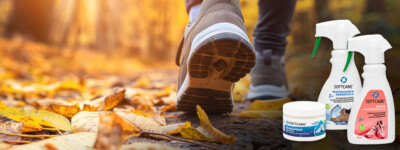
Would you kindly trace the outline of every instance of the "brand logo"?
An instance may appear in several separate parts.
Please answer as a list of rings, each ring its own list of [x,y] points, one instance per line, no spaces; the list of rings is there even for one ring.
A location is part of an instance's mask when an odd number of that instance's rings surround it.
[[[379,94],[379,92],[377,91],[375,91],[372,93],[372,97],[377,98],[378,98]]]
[[[340,80],[341,82],[342,83],[346,83],[347,81],[347,77],[343,76],[343,78],[342,76]]]
[[[359,125],[359,130],[362,131],[364,131],[365,130],[365,126],[362,124]]]

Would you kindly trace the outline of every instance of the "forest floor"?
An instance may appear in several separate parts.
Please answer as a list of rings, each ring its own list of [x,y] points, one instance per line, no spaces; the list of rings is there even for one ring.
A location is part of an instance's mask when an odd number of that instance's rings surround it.
[[[130,121],[142,131],[155,129],[160,132],[162,126],[190,122],[194,128],[200,125],[200,117],[195,114],[187,114],[175,110],[176,96],[176,84],[178,76],[178,68],[169,63],[164,63],[139,60],[122,53],[109,53],[86,50],[62,50],[46,45],[22,39],[0,39],[0,111],[0,124],[11,121],[9,117],[17,117],[4,110],[18,110],[20,118],[30,119],[29,110],[46,110],[51,112],[37,117],[55,124],[51,131],[49,126],[40,125],[33,129],[26,124],[18,129],[17,134],[25,134],[43,136],[60,136],[61,132],[56,132],[54,128],[62,130],[64,135],[73,135],[79,132],[93,132],[99,134],[106,129],[125,129],[122,124],[110,124],[100,121],[91,121],[90,115],[82,117],[82,114],[89,112],[97,115],[97,119],[105,112],[117,113],[123,111],[135,116],[124,118]],[[250,118],[239,115],[243,111],[248,110],[252,102],[244,100],[250,81],[248,76],[236,84],[234,94],[235,103],[232,115],[206,113],[212,126],[229,136],[233,135],[236,140],[232,142],[224,140],[217,142],[227,144],[219,144],[212,140],[192,140],[203,143],[199,145],[175,140],[164,140],[153,138],[137,136],[121,141],[125,145],[133,143],[155,143],[172,146],[173,148],[206,149],[203,144],[213,146],[219,149],[353,149],[399,149],[399,138],[392,144],[373,146],[360,146],[348,144],[345,131],[327,131],[327,138],[314,142],[294,142],[284,139],[282,135],[282,122],[281,115],[270,118]],[[309,93],[304,94],[303,84],[316,84],[308,81],[306,69],[297,70],[299,64],[306,56],[299,56],[291,58],[288,75],[292,91],[291,100],[307,100]],[[32,148],[48,138],[18,138],[15,142],[15,136],[0,134],[0,149],[25,143]],[[113,141],[112,137],[98,136],[97,140],[93,137],[84,143],[92,147],[97,145],[100,137]],[[147,126],[134,120],[136,116],[154,124]],[[52,140],[55,148],[62,149],[71,149],[71,147],[63,147]],[[11,122],[15,123],[24,122],[18,119]],[[116,143],[101,143],[110,146]],[[210,137],[209,133],[200,133],[196,132]],[[80,118],[73,121],[78,115]],[[311,93],[315,93],[315,87]],[[124,134],[120,133],[119,138]],[[281,105],[276,108],[281,109]]]

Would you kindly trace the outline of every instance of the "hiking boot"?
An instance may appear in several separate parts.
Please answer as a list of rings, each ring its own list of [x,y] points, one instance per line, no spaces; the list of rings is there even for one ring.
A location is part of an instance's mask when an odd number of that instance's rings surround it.
[[[262,100],[269,99],[273,99],[287,97],[289,96],[289,93],[287,84],[287,80],[284,68],[284,63],[283,56],[276,55],[272,55],[272,50],[264,50],[264,51],[256,53],[256,63],[255,67],[251,70],[251,83],[247,97],[247,99],[252,100],[260,99]]]
[[[240,4],[238,0],[204,0],[201,5],[199,12],[195,21],[186,27],[184,36],[178,49],[176,61],[177,65],[180,66],[180,72],[178,82],[177,105],[177,109],[181,111],[192,112],[196,111],[196,105],[200,105],[207,112],[213,112],[220,113],[231,112],[233,107],[232,92],[234,83],[251,71],[251,69],[255,64],[255,55],[249,39],[246,34],[246,30],[240,8]]]

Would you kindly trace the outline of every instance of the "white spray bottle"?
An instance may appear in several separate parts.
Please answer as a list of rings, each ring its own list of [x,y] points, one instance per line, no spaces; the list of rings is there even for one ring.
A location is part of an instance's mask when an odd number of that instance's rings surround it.
[[[364,71],[362,75],[364,79],[364,85],[359,95],[357,96],[350,115],[348,128],[347,131],[347,136],[350,143],[355,144],[379,144],[392,143],[395,138],[395,117],[393,97],[389,84],[386,77],[386,68],[384,64],[384,52],[393,47],[380,35],[377,34],[373,35],[366,35],[352,38],[348,40],[348,50],[359,52],[364,55],[365,60]]]
[[[359,74],[354,62],[352,53],[349,53],[347,49],[347,40],[355,35],[360,33],[356,26],[348,20],[337,20],[333,21],[329,21],[316,24],[316,32],[315,36],[317,39],[312,57],[314,57],[320,41],[321,37],[327,37],[332,41],[333,45],[332,57],[330,60],[332,67],[329,78],[326,81],[319,95],[318,102],[323,103],[326,108],[326,128],[329,130],[342,130],[347,129],[348,119],[355,96],[361,91],[361,82]],[[350,63],[346,65],[346,61],[348,58]]]

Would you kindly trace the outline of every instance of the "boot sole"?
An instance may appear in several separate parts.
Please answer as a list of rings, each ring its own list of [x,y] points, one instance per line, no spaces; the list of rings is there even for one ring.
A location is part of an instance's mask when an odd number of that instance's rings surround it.
[[[219,113],[231,112],[233,107],[232,92],[233,84],[250,72],[252,67],[255,65],[255,55],[252,47],[248,39],[244,38],[238,34],[230,32],[222,32],[210,36],[198,44],[190,53],[188,61],[188,73],[186,77],[189,81],[184,80],[184,85],[178,93],[178,98],[177,109],[182,111],[191,112],[196,111],[196,105],[199,105],[208,112]]]

